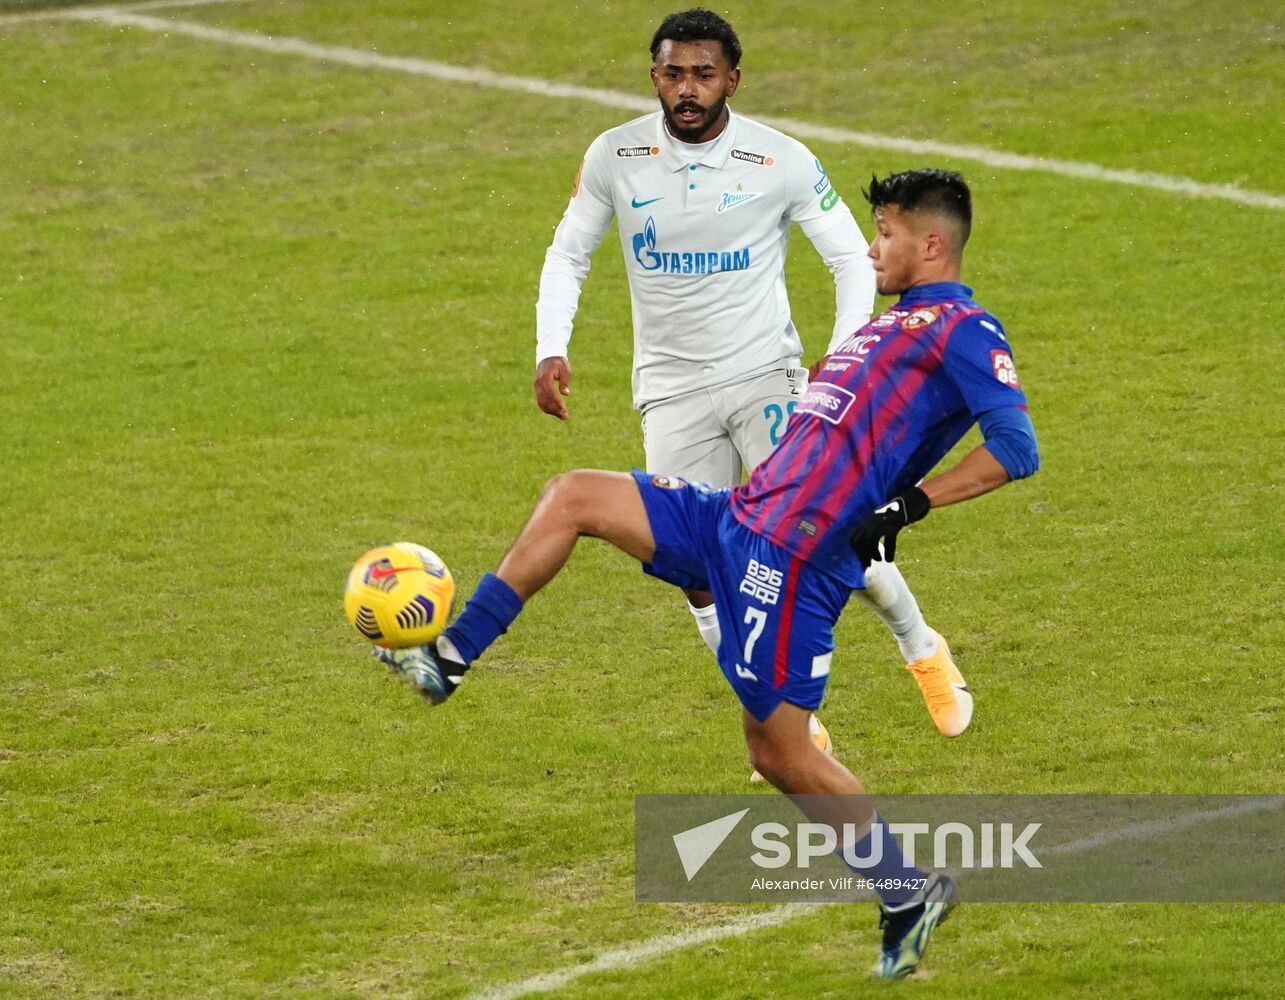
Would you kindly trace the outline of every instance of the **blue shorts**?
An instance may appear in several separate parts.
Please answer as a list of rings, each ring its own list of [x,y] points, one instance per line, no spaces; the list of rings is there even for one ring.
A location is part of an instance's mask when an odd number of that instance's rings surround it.
[[[683,588],[709,590],[714,596],[721,636],[718,659],[722,671],[745,708],[761,723],[783,701],[811,711],[819,707],[826,687],[834,645],[833,627],[850,595],[850,588],[738,523],[728,507],[729,489],[718,490],[679,479],[634,471],[657,547],[652,562],[643,566],[645,572]]]

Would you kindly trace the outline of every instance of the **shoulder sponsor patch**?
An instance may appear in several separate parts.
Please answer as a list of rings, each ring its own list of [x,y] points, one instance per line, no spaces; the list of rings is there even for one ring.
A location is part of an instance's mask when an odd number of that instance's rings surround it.
[[[660,149],[656,146],[635,146],[631,147],[618,147],[615,152],[618,157],[625,158],[656,156],[660,154]]]
[[[813,160],[820,175],[820,179],[814,184],[814,189],[819,196],[830,184],[827,172],[818,158]]]
[[[657,475],[652,477],[651,484],[655,487],[670,490],[681,490],[688,484],[683,478]]]
[[[855,399],[854,394],[843,387],[825,382],[817,382],[809,386],[796,412],[813,414],[835,425],[839,424],[849,410]]]
[[[823,211],[829,211],[839,202],[839,194],[832,186],[822,197],[820,201],[820,206]]]
[[[997,380],[1006,385],[1015,388],[1020,388],[1020,384],[1011,355],[1007,352],[1002,350],[991,350],[990,355],[994,373]]]
[[[571,193],[571,197],[573,198],[577,196],[579,191],[584,167],[584,161],[583,159],[573,181],[573,187]]]
[[[767,167],[773,166],[775,161],[773,157],[761,154],[737,149],[733,149],[730,154],[732,158],[746,162],[748,162]]]

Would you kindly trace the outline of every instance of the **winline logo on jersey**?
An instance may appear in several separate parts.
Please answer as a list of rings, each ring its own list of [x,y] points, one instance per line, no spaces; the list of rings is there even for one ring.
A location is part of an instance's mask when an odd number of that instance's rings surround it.
[[[645,795],[635,797],[636,899],[651,902],[830,902],[871,900],[895,881],[911,891],[932,872],[948,873],[965,898],[980,901],[1144,902],[1149,901],[1224,902],[1285,901],[1285,795],[925,795],[889,796]]]
[[[645,271],[656,271],[667,274],[706,274],[749,269],[751,256],[749,247],[731,250],[677,251],[657,250],[657,233],[654,217],[647,217],[643,232],[634,234],[632,240],[634,258]]]

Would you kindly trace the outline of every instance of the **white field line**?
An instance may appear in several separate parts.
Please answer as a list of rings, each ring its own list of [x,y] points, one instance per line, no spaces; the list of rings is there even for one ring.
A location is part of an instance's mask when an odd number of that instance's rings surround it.
[[[697,930],[664,936],[603,953],[591,961],[520,981],[501,985],[472,994],[467,1000],[511,1000],[534,993],[544,993],[560,989],[576,979],[599,972],[608,972],[635,965],[677,951],[705,943],[744,935],[760,929],[780,926],[824,904],[793,903],[746,916],[727,923]]]
[[[813,903],[792,903],[703,929],[660,937],[603,953],[590,961],[526,979],[482,990],[471,995],[467,1000],[511,1000],[532,994],[557,990],[584,976],[626,968],[693,946],[748,934],[761,929],[781,926],[820,907],[837,904]],[[1206,821],[1282,808],[1280,796],[1250,800],[1214,810],[1196,811],[1171,819],[1129,825],[1039,850],[1041,855],[1080,853],[1117,842],[1179,831]]]
[[[80,8],[76,13],[83,14],[93,10],[120,10],[130,12],[173,8],[202,6],[214,4],[242,2],[254,2],[254,0],[148,0],[148,2],[124,5],[108,5],[98,8]],[[43,10],[19,14],[0,16],[0,26],[30,22],[45,22],[68,19],[72,12],[65,8],[48,8]]]
[[[1146,821],[1107,831],[1101,831],[1093,835],[1043,849],[1039,853],[1046,855],[1059,855],[1079,853],[1111,843],[1127,840],[1140,839],[1176,832],[1210,820],[1228,818],[1281,808],[1282,802],[1279,798],[1255,798],[1214,810],[1197,811],[1167,820]]]
[[[654,98],[498,73],[412,57],[387,56],[375,52],[309,42],[302,39],[264,35],[189,22],[165,20],[113,7],[62,11],[60,17],[192,37],[203,40],[279,54],[295,55],[348,66],[387,70],[501,90],[590,102],[634,112],[646,112],[656,108]],[[1222,200],[1255,207],[1285,209],[1285,196],[1256,191],[1229,184],[1207,184],[1190,179],[1146,172],[1109,168],[1102,165],[1008,153],[985,147],[908,139],[820,125],[781,117],[762,117],[761,121],[800,138],[908,153],[918,157],[946,157],[978,162],[994,168],[1038,172],[1157,190],[1193,198]]]
[[[256,2],[256,0],[149,0],[145,2],[126,4],[112,4],[107,6],[114,10],[118,9],[128,12],[140,12],[152,10],[193,7],[205,6],[215,4]]]

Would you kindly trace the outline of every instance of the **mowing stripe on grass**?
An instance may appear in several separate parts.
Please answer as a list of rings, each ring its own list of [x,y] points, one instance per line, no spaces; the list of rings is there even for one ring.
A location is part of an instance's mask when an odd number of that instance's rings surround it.
[[[126,5],[105,5],[101,7],[89,7],[80,9],[77,13],[85,14],[101,10],[122,11],[130,12],[187,7],[194,7],[214,4],[255,2],[253,0],[150,0],[146,2]],[[67,19],[70,12],[62,8],[50,8],[42,10],[19,14],[0,16],[0,27],[10,24],[20,24],[26,22],[46,22]]]
[[[500,985],[474,993],[467,1000],[511,1000],[532,994],[550,992],[584,976],[621,969],[700,944],[748,934],[761,929],[781,926],[820,907],[840,904],[814,903],[793,903],[699,930],[664,936],[606,952],[587,962],[520,981]],[[1117,842],[1179,831],[1206,821],[1282,808],[1280,797],[1255,799],[1214,810],[1195,811],[1173,819],[1133,824],[1039,850],[1042,855],[1079,853]]]
[[[166,20],[115,8],[96,8],[61,12],[60,17],[179,35],[278,54],[295,55],[349,66],[387,70],[501,90],[591,102],[628,111],[647,112],[657,107],[654,98],[505,74],[417,58],[391,56],[339,46],[317,44],[302,39],[257,34],[188,22]],[[1285,209],[1285,197],[1226,184],[1208,184],[1189,179],[1139,171],[1115,169],[1096,164],[1014,154],[985,147],[908,139],[820,125],[791,119],[765,116],[758,119],[797,137],[909,153],[918,156],[942,156],[979,162],[993,168],[1039,172],[1156,190],[1193,198],[1222,200],[1255,207]]]

